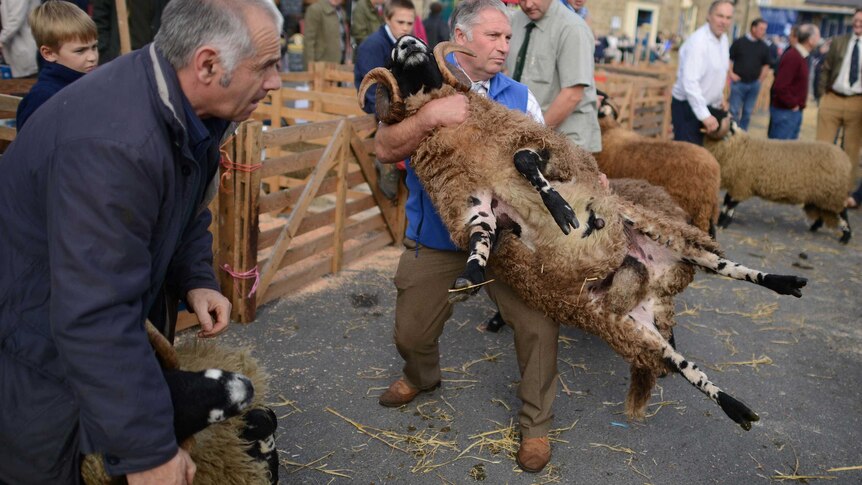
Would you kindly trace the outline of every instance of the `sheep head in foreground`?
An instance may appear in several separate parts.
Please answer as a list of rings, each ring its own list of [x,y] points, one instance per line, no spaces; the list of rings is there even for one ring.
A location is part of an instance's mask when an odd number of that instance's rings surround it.
[[[779,293],[800,296],[806,279],[755,271],[723,258],[716,243],[706,234],[669,213],[652,211],[611,194],[600,182],[600,173],[592,156],[549,128],[480,95],[468,92],[469,110],[467,120],[459,126],[439,128],[421,142],[410,162],[456,244],[470,253],[464,273],[453,283],[452,301],[464,300],[485,282],[486,264],[533,308],[564,324],[573,325],[599,336],[631,364],[632,380],[626,403],[626,412],[632,418],[642,418],[656,378],[671,371],[680,373],[690,383],[714,400],[730,418],[747,430],[758,417],[752,410],[711,383],[704,373],[675,350],[671,332],[673,324],[673,297],[690,282],[694,266],[766,287]],[[445,54],[459,48],[449,42],[437,45],[433,62],[426,52],[414,54],[441,71],[442,86],[423,85],[406,95],[399,91],[399,83],[389,70],[375,68],[360,85],[359,100],[373,83],[380,82],[391,97],[388,110],[377,113],[382,120],[397,121],[411,115],[429,101],[465,89],[444,63]],[[413,56],[394,57],[402,62],[401,77],[418,71]],[[403,37],[394,48],[400,51]],[[496,257],[488,260],[493,247]]]

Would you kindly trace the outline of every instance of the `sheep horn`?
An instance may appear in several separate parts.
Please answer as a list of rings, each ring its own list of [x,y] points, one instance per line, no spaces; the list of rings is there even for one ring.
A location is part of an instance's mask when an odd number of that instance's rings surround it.
[[[360,85],[358,95],[360,107],[364,108],[365,102],[365,95],[368,89],[375,83],[380,83],[389,90],[392,103],[403,103],[399,91],[397,82],[390,71],[382,67],[378,67],[373,69],[366,74]]]
[[[470,88],[459,81],[455,75],[451,72],[446,64],[445,58],[450,53],[455,52],[459,52],[475,58],[476,54],[471,50],[451,42],[439,42],[433,52],[439,69],[443,77],[445,83],[463,92],[468,92]]]

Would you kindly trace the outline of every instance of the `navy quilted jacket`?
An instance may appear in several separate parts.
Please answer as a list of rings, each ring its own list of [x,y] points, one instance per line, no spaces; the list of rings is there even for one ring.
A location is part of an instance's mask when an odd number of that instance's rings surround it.
[[[44,380],[0,395],[0,409],[24,409],[14,422],[0,422],[0,450],[21,442],[22,436],[13,436],[16,422],[25,423],[28,439],[38,440],[40,428],[59,411],[74,406],[80,451],[105,453],[108,471],[115,475],[146,469],[165,462],[176,453],[171,400],[161,372],[145,334],[144,322],[147,317],[168,333],[163,289],[181,295],[194,288],[218,288],[212,269],[211,235],[207,231],[211,218],[205,202],[208,181],[215,180],[218,164],[218,145],[214,144],[201,165],[189,149],[182,95],[175,72],[152,44],[99,68],[59,92],[36,111],[0,161],[0,376],[21,375],[19,365],[35,370]]]

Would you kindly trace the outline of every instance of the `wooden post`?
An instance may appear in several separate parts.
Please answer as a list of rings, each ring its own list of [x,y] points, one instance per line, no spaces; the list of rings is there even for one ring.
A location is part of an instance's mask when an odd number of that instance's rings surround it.
[[[120,55],[132,52],[129,27],[129,15],[127,7],[126,0],[115,0],[115,8],[117,16],[118,26],[118,31],[120,42]]]
[[[238,280],[234,287],[237,291],[237,301],[234,305],[233,313],[238,321],[244,323],[252,322],[256,315],[256,304],[258,295],[256,289],[259,276],[252,276],[253,273],[259,274],[257,258],[257,247],[259,231],[258,220],[258,197],[260,193],[260,166],[263,162],[262,155],[262,124],[257,121],[245,124],[243,157],[237,163],[248,168],[235,172],[236,201],[238,208],[237,234],[241,242],[241,246],[237,246],[237,264],[234,268],[234,272],[247,273],[248,277]],[[251,292],[255,287],[255,293]]]
[[[217,258],[219,270],[218,274],[222,292],[226,295],[233,305],[231,316],[233,320],[245,323],[255,320],[257,293],[250,295],[256,279],[253,275],[257,265],[258,217],[258,197],[260,189],[260,171],[252,167],[261,163],[261,148],[262,126],[259,121],[241,123],[231,147],[226,150],[233,164],[244,168],[230,170],[229,178],[225,178],[219,192],[218,216],[219,246]],[[246,278],[237,278],[229,272],[236,274],[248,274]]]
[[[354,133],[352,126],[348,124],[343,132],[341,137],[338,141],[340,148],[337,164],[336,202],[335,211],[335,224],[333,236],[333,254],[331,266],[331,272],[336,273],[341,270],[343,260],[344,240],[344,232],[346,208],[346,198],[348,186],[347,175],[347,155],[350,148],[350,140]]]

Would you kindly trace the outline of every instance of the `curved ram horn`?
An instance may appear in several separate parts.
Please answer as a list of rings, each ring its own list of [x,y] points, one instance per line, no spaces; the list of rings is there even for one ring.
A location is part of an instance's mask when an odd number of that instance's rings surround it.
[[[470,86],[465,85],[459,81],[453,73],[447,67],[445,59],[448,54],[452,52],[458,52],[463,53],[472,57],[476,57],[475,53],[469,49],[458,45],[452,42],[440,42],[434,49],[433,53],[439,69],[443,77],[444,82],[462,92],[469,92]]]
[[[378,83],[376,99],[375,112],[378,120],[388,124],[399,122],[406,116],[405,109],[405,105],[401,97],[397,82],[391,72],[387,69],[379,67],[369,71],[363,79],[360,85],[358,95],[360,107],[364,107],[365,101],[365,95],[368,89],[373,85]]]
[[[381,83],[390,93],[392,103],[401,103],[402,101],[397,82],[390,71],[382,67],[378,67],[373,69],[366,74],[360,85],[358,95],[359,106],[364,108],[365,100],[365,95],[368,89],[375,83]]]

